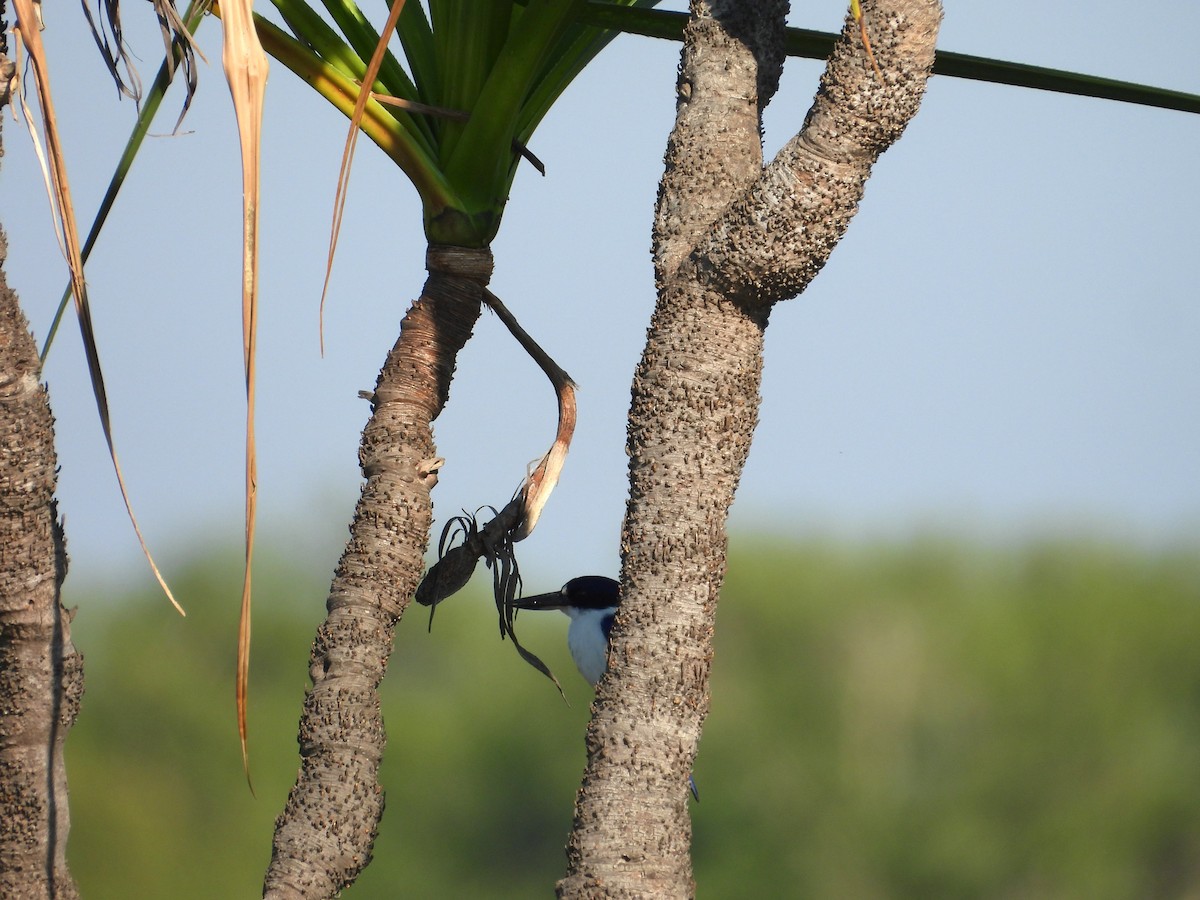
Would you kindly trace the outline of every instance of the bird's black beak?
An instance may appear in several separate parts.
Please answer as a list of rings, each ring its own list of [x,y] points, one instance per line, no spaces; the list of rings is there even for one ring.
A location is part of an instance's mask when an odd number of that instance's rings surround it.
[[[518,609],[539,610],[562,610],[565,604],[565,599],[561,590],[520,598],[514,601],[513,605]]]

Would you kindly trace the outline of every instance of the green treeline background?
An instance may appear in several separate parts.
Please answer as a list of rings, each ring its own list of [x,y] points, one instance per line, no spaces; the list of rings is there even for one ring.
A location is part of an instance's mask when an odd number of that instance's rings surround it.
[[[703,802],[693,806],[695,871],[701,897],[908,898],[1200,898],[1200,555],[1195,548],[1150,552],[1102,542],[1044,541],[1005,547],[928,537],[905,543],[849,544],[809,540],[789,545],[736,535],[718,620],[710,712],[695,772]],[[68,582],[75,642],[85,654],[87,687],[80,721],[68,740],[72,869],[86,898],[248,898],[260,896],[274,820],[297,768],[295,726],[307,680],[308,647],[322,612],[328,576],[301,560],[265,554],[257,572],[250,733],[255,797],[241,776],[233,704],[233,661],[240,578],[236,554],[212,553],[173,580],[190,613],[182,620],[150,590],[131,597]],[[430,632],[424,609],[413,607],[401,623],[383,700],[390,741],[382,771],[388,805],[371,864],[349,898],[552,897],[581,767],[590,691],[569,662],[561,614],[525,613],[517,634],[559,674],[571,704],[498,638],[494,610],[483,579],[439,609]],[[558,587],[526,580],[527,593]]]

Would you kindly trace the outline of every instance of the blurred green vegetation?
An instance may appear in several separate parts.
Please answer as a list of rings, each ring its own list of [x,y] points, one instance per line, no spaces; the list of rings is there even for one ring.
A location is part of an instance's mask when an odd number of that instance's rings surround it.
[[[773,543],[736,538],[718,623],[712,707],[695,772],[704,802],[693,806],[695,868],[701,896],[853,898],[1200,898],[1200,554],[1193,550],[1151,553],[1100,543],[1043,542],[1002,549],[931,538],[900,544]],[[322,611],[328,573],[306,571],[307,560],[267,560],[258,567],[250,727],[255,798],[242,779],[233,713],[234,642],[240,579],[235,555],[213,554],[173,581],[190,614],[182,620],[154,593],[108,599],[71,584],[75,642],[86,655],[87,690],[80,722],[67,743],[72,802],[71,866],[88,898],[232,898],[260,896],[274,822],[296,770],[295,725],[307,680],[308,647]],[[389,802],[371,865],[347,898],[550,897],[562,869],[591,693],[567,657],[564,616],[522,616],[520,637],[560,675],[572,705],[499,639],[490,600],[481,589],[442,606],[431,632],[418,608],[401,623],[383,698],[390,742],[382,774]]]

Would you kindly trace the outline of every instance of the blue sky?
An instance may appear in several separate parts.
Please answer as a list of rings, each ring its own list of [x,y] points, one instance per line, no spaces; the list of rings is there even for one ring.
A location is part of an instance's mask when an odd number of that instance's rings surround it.
[[[807,293],[775,309],[769,329],[761,422],[731,520],[735,543],[761,535],[901,536],[928,529],[995,537],[1086,532],[1156,544],[1192,541],[1200,534],[1200,312],[1196,282],[1199,116],[936,78],[908,134],[880,161],[852,229]],[[239,312],[240,180],[232,112],[219,67],[219,25],[208,21],[199,34],[209,60],[184,135],[150,139],[87,270],[119,450],[141,525],[168,576],[201,546],[241,540],[243,406]],[[625,490],[624,432],[629,387],[654,300],[648,233],[665,140],[672,124],[677,45],[627,37],[614,43],[571,89],[531,142],[548,175],[522,170],[497,242],[494,290],[579,384],[580,425],[562,482],[521,557],[530,591],[585,572],[615,573]],[[332,571],[359,486],[355,447],[369,408],[355,394],[369,388],[424,277],[419,208],[413,190],[369,142],[361,142],[326,313],[326,357],[319,357],[317,313],[344,119],[275,65],[266,100],[259,367],[260,540]],[[1200,7],[1019,2],[949,5],[940,47],[1200,92],[1192,38],[1200,29]],[[446,464],[434,498],[439,525],[462,508],[503,504],[553,436],[555,405],[549,386],[492,315],[485,314],[462,357],[448,408],[434,428]],[[58,423],[62,508],[75,581],[148,579],[116,488],[90,395],[75,322],[68,322],[45,370]],[[96,206],[135,115],[132,103],[118,102],[75,6],[46,9],[55,93],[80,219]],[[8,271],[40,339],[66,280],[27,138],[8,120],[0,194],[10,245]],[[791,60],[766,122],[769,154],[799,127],[820,75],[819,63]],[[130,6],[125,22],[148,79],[161,49],[156,27]],[[837,29],[841,6],[803,4],[792,24]],[[177,108],[168,99],[158,130],[169,131]]]

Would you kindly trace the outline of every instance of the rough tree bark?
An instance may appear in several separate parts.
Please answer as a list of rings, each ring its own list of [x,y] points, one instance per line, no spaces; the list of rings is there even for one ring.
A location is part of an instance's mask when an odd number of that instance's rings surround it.
[[[368,863],[385,799],[377,777],[386,738],[377,691],[390,655],[395,625],[413,597],[424,566],[423,556],[432,523],[431,489],[436,482],[437,464],[431,426],[446,401],[457,355],[471,334],[492,269],[491,251],[431,246],[426,260],[429,275],[421,296],[408,310],[398,339],[382,368],[372,400],[373,411],[362,435],[359,457],[365,481],[351,527],[351,536],[336,571],[327,602],[327,617],[316,635],[310,662],[311,689],[306,697],[299,733],[301,768],[276,827],[272,859],[265,880],[264,896],[271,898],[327,898],[351,883]]]
[[[917,110],[932,64],[941,8],[934,0],[865,0],[862,5],[882,79],[874,74],[853,21],[848,19],[802,129],[764,169],[761,152],[761,112],[778,83],[786,2],[782,0],[693,0],[679,72],[677,118],[669,143],[653,232],[658,300],[634,383],[629,425],[630,493],[622,536],[622,606],[612,638],[609,675],[600,683],[587,741],[589,757],[568,848],[568,872],[557,888],[561,897],[692,897],[688,781],[707,707],[715,609],[726,566],[726,519],[757,422],[764,332],[772,305],[798,294],[824,264],[855,212],[874,161],[901,133]]]
[[[60,593],[68,562],[54,497],[57,467],[52,417],[35,344],[15,294],[6,283],[3,267],[7,251],[5,236],[0,229],[0,896],[7,898],[75,898],[79,894],[68,869],[65,853],[69,828],[68,791],[62,750],[66,736],[76,719],[83,690],[82,658],[70,639],[70,615],[60,604]],[[0,76],[6,62],[0,45]]]

